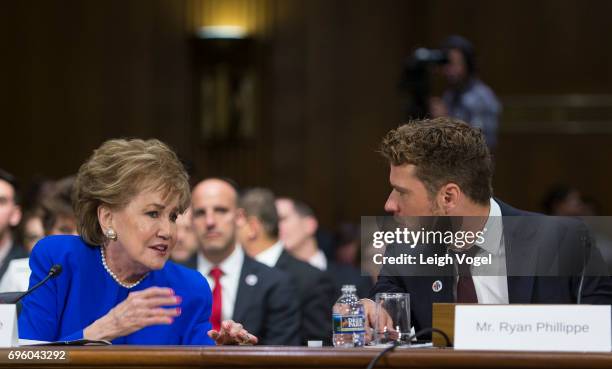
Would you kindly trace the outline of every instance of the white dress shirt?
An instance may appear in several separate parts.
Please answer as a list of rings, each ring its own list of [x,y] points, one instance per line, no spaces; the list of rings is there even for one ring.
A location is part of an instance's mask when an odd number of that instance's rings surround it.
[[[325,254],[319,249],[312,257],[308,259],[308,263],[317,268],[323,271],[327,271],[327,260]]]
[[[255,260],[266,265],[270,267],[274,267],[277,263],[279,258],[283,251],[283,244],[279,241],[267,249],[261,252],[255,256]]]
[[[10,292],[27,291],[31,272],[29,265],[29,258],[22,258],[20,259],[15,259],[11,260],[5,273],[0,282],[0,292]]]
[[[472,276],[479,304],[509,304],[507,279],[506,270],[506,260],[501,209],[497,203],[491,198],[490,203],[490,210],[488,218],[484,228],[484,232],[485,243],[479,245],[480,249],[475,256],[487,256],[491,253],[492,265],[471,266]],[[475,274],[488,274],[486,275],[475,275],[474,268],[477,268],[479,272]]]
[[[223,273],[220,279],[222,290],[222,314],[221,321],[225,320],[232,319],[233,315],[244,257],[244,251],[240,245],[236,245],[235,250],[224,260],[218,266]],[[201,252],[198,252],[197,261],[197,269],[208,281],[211,291],[214,290],[214,278],[209,275],[210,271],[215,265],[205,258]]]

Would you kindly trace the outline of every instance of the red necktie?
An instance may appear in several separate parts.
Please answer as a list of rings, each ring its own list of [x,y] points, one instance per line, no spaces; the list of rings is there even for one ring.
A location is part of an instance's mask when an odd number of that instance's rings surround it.
[[[211,316],[210,317],[210,321],[212,325],[212,329],[219,331],[221,326],[222,304],[222,289],[220,281],[220,277],[224,274],[223,273],[220,268],[216,266],[209,271],[210,276],[214,278],[214,288],[212,293],[213,299]]]
[[[458,277],[456,293],[456,303],[478,303],[477,295],[475,289],[475,287],[471,273],[470,265],[466,264],[458,264],[459,273]],[[478,247],[474,246],[469,250],[465,252],[469,256],[473,256],[477,253]]]
[[[470,276],[459,276],[457,287],[457,303],[478,303],[477,296],[475,288],[471,274]]]

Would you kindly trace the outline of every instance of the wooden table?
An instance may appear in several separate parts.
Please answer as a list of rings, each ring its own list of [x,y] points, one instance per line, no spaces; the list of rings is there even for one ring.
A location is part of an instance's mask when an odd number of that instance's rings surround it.
[[[372,348],[350,349],[290,347],[242,346],[227,347],[151,346],[99,346],[95,347],[75,347],[65,348],[66,360],[18,359],[9,360],[8,355],[16,356],[16,351],[21,351],[19,355],[29,355],[25,351],[39,351],[39,358],[42,351],[63,350],[58,347],[0,349],[0,366],[5,367],[35,368],[42,367],[69,368],[163,368],[194,367],[239,369],[244,368],[366,368],[371,359],[381,350]],[[612,368],[612,353],[551,353],[468,351],[459,351],[434,348],[430,349],[398,349],[379,361],[377,368],[541,368]]]

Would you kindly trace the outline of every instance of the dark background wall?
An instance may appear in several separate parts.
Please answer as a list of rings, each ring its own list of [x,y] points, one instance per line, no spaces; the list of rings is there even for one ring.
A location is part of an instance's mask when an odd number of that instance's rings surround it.
[[[388,191],[386,164],[375,152],[382,135],[402,121],[402,98],[397,88],[403,61],[416,46],[436,47],[448,34],[459,33],[472,40],[477,49],[481,75],[505,103],[495,179],[496,194],[514,205],[537,211],[542,193],[553,183],[562,182],[577,186],[601,202],[605,211],[612,210],[607,163],[612,156],[612,98],[612,52],[607,46],[612,27],[607,18],[612,11],[611,1],[523,1],[285,0],[21,1],[3,1],[1,13],[3,56],[0,60],[2,80],[0,165],[27,181],[39,174],[57,178],[74,172],[96,146],[111,136],[156,137],[172,145],[184,158],[193,163],[196,179],[209,175],[228,175],[246,186],[270,186],[280,194],[297,196],[313,204],[325,226],[381,212]],[[198,112],[203,108],[197,94],[199,62],[195,59],[192,39],[197,27],[234,15],[250,29],[257,48],[249,60],[256,72],[258,85],[255,135],[245,141],[210,144],[199,136]]]

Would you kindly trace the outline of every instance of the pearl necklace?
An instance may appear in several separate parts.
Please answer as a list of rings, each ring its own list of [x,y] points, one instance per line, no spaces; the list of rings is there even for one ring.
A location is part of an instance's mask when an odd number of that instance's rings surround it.
[[[116,275],[108,266],[106,260],[103,246],[100,246],[101,257],[103,266],[104,268],[115,281],[121,286],[127,289],[130,289],[135,287],[143,281],[148,275],[148,273],[146,274],[141,278],[137,281],[131,284],[123,282],[119,279]]]

